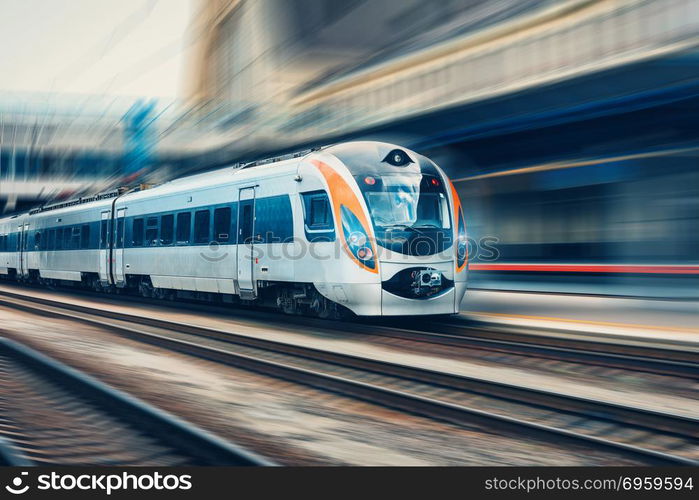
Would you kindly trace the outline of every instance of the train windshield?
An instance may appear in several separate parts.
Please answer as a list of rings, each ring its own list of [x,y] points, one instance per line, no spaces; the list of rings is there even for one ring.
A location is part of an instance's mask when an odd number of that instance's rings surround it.
[[[411,173],[397,175],[369,176],[359,179],[372,220],[375,228],[384,230],[397,229],[449,229],[451,225],[447,198],[441,182],[437,177]]]
[[[447,195],[440,177],[431,174],[413,173],[356,176],[366,201],[373,225],[377,243],[383,247],[402,254],[423,256],[436,254],[452,246],[452,224]]]

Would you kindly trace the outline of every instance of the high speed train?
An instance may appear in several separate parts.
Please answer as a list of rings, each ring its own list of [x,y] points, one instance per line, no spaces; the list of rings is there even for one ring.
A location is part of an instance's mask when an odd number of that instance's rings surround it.
[[[350,312],[360,316],[401,316],[457,313],[467,285],[467,246],[465,222],[457,192],[443,171],[428,158],[396,145],[378,142],[348,142],[280,159],[273,159],[178,179],[149,189],[119,190],[40,207],[28,212],[0,219],[0,277],[49,285],[69,284],[117,293],[131,292],[157,298],[194,297],[199,299],[277,307],[287,313],[342,317]]]

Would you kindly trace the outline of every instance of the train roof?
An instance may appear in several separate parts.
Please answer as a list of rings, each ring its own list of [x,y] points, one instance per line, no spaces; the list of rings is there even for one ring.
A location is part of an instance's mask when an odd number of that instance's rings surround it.
[[[25,213],[18,213],[20,214],[15,214],[1,218],[0,219],[0,225],[11,223],[14,221],[18,221],[21,218],[27,214]]]
[[[211,188],[223,185],[237,183],[258,178],[273,177],[295,174],[298,164],[312,152],[321,151],[331,154],[340,153],[340,157],[351,152],[352,156],[370,153],[378,158],[392,149],[400,147],[393,144],[375,141],[352,141],[321,148],[317,148],[293,153],[284,157],[272,158],[246,164],[227,167],[208,172],[175,179],[149,189],[126,192],[122,189],[55,203],[33,209],[26,213],[16,214],[0,219],[0,223],[6,223],[26,215],[63,214],[91,209],[98,209],[109,207],[115,198],[126,201],[132,201],[189,192],[195,190]],[[415,153],[404,148],[399,148],[414,155]]]
[[[295,174],[298,164],[303,159],[299,157],[255,166],[249,168],[243,167],[226,167],[213,171],[176,179],[146,190],[130,192],[120,197],[120,201],[130,201],[170,195],[187,192],[194,190],[211,188],[227,184],[239,183],[258,178],[273,177]]]
[[[117,190],[49,204],[29,210],[31,211],[11,215],[0,219],[0,224],[4,224],[28,215],[34,216],[47,214],[60,215],[94,209],[110,208],[114,198],[119,197],[120,200],[135,200],[163,196],[223,185],[261,177],[273,177],[295,173],[298,163],[304,158],[300,156],[289,159],[260,164],[237,165],[195,175],[175,179],[149,189],[127,192]]]

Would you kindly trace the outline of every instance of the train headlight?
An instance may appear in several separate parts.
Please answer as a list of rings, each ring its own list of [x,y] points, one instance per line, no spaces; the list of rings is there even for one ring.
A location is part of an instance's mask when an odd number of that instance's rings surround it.
[[[352,233],[351,233],[348,239],[348,243],[351,245],[359,247],[363,246],[366,242],[367,239],[365,234],[362,232],[354,232]]]
[[[360,260],[365,261],[370,259],[373,257],[373,253],[371,249],[367,247],[362,247],[357,250],[357,256]]]
[[[343,234],[350,254],[361,264],[371,269],[376,269],[376,260],[367,234],[365,229],[354,213],[345,206],[341,204],[341,215]]]
[[[390,151],[382,161],[394,166],[405,166],[414,162],[407,154],[407,153],[399,149],[395,149]]]

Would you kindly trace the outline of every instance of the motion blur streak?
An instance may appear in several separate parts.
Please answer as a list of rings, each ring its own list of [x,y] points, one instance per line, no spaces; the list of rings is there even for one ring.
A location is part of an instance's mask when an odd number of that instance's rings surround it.
[[[433,158],[455,182],[471,239],[496,238],[496,262],[470,262],[470,279],[474,287],[681,298],[699,298],[696,268],[699,263],[699,148],[696,119],[699,103],[699,2],[692,0],[419,0],[193,0],[189,28],[182,34],[183,92],[174,103],[146,95],[131,98],[96,95],[0,93],[0,206],[5,215],[49,200],[109,189],[124,184],[154,184],[182,175],[314,146],[357,138],[396,142]],[[135,2],[133,12],[158,18],[168,14],[160,2]],[[129,42],[131,15],[118,25],[117,43]],[[124,79],[104,73],[97,80]],[[55,77],[71,79],[64,68]]]

